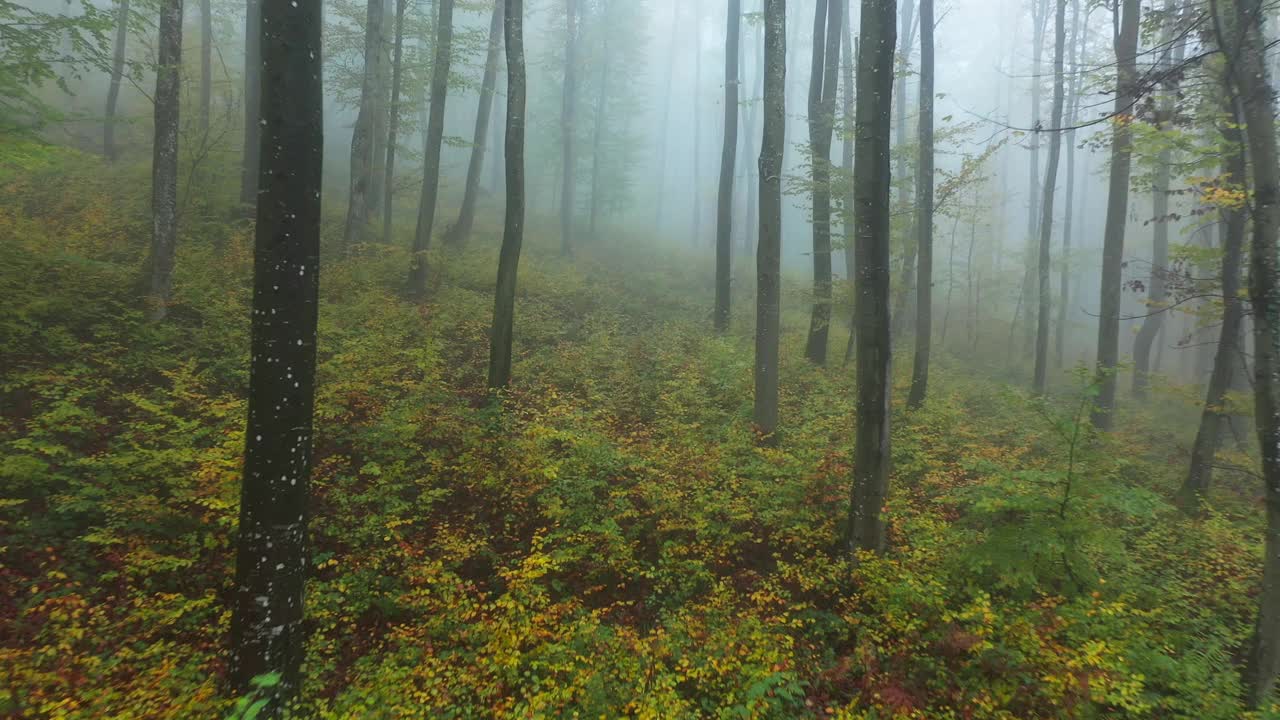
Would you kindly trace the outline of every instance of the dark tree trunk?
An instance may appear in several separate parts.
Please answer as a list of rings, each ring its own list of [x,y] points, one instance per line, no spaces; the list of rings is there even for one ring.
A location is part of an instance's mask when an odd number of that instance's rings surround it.
[[[1102,431],[1112,427],[1117,382],[1116,375],[1119,356],[1119,334],[1121,299],[1121,280],[1132,149],[1132,132],[1126,123],[1117,123],[1113,128],[1107,211],[1105,220],[1096,370],[1100,389],[1091,417],[1093,425]],[[1139,0],[1123,0],[1114,12],[1121,13],[1114,40],[1117,69],[1116,95],[1114,111],[1117,116],[1130,113],[1137,100],[1137,82],[1136,59],[1141,5]]]
[[[807,359],[818,366],[825,365],[830,325],[832,272],[830,157],[838,76],[841,37],[839,27],[844,24],[843,11],[845,0],[820,0],[816,3],[808,114],[809,123],[813,212],[812,218],[814,281],[814,298],[806,350]]]
[[[786,0],[765,0],[764,53],[763,135],[759,160],[760,194],[759,205],[760,225],[757,255],[757,300],[754,379],[754,421],[759,431],[771,442],[777,432],[779,377],[781,224],[782,218],[781,183],[782,162],[785,144],[786,40]]]
[[[918,261],[915,333],[915,351],[911,386],[908,399],[908,407],[919,408],[926,398],[932,333],[932,294],[934,187],[934,0],[920,0],[920,40],[921,50],[918,133],[919,137],[919,155],[916,185],[918,194],[915,223],[918,239]]]
[[[211,0],[200,0],[201,56],[201,66],[199,124],[203,142],[207,142],[210,123],[212,92],[212,53],[213,37]]]
[[[1034,130],[1030,135],[1028,208],[1026,241],[1027,245],[1026,268],[1019,303],[1026,308],[1026,321],[1023,326],[1025,352],[1032,353],[1036,327],[1030,323],[1032,298],[1038,296],[1038,275],[1032,259],[1037,256],[1037,241],[1039,230],[1041,190],[1040,167],[1040,131]],[[1033,29],[1032,38],[1032,58],[1031,128],[1041,128],[1041,75],[1044,39],[1050,0],[1031,0]]]
[[[855,246],[856,242],[855,221],[855,197],[852,179],[854,171],[854,114],[855,80],[854,67],[858,52],[857,41],[851,37],[850,23],[852,18],[852,8],[846,0],[846,22],[842,25],[843,43],[842,83],[844,88],[842,104],[843,116],[842,124],[843,130],[842,165],[846,175],[845,190],[842,200],[844,213],[843,220],[844,257],[847,281],[851,290],[851,300],[856,300],[856,295],[852,292],[856,275]],[[856,340],[856,317],[850,316],[850,331],[842,364],[847,366],[854,355]]]
[[[1166,276],[1168,272],[1169,248],[1169,195],[1173,157],[1172,150],[1165,146],[1159,154],[1153,184],[1153,254],[1149,292],[1148,314],[1135,338],[1134,359],[1133,394],[1140,399],[1146,397],[1150,381],[1152,345],[1162,333],[1165,324]],[[1157,130],[1166,130],[1171,124],[1178,84],[1176,79],[1167,82],[1157,109],[1155,124]],[[1180,66],[1185,46],[1185,34],[1179,34],[1182,39],[1175,41],[1172,60],[1167,53],[1162,59],[1159,69],[1163,75],[1171,68]],[[1171,18],[1162,42],[1167,45],[1176,29]],[[1165,11],[1171,17],[1176,8],[1174,0],[1166,0]]]
[[[390,53],[392,49],[388,39],[392,32],[393,15],[386,0],[382,0],[379,17],[377,50],[375,54],[374,91],[370,143],[370,163],[368,205],[370,216],[384,205],[385,191],[384,185],[386,152],[388,136],[389,106],[391,60]]]
[[[747,132],[746,145],[748,149],[746,157],[759,157],[756,149],[757,141],[761,136],[760,119],[761,111],[759,98],[763,96],[763,85],[765,73],[763,62],[763,46],[762,29],[757,28],[753,42],[755,46],[755,81],[752,101],[747,114]],[[746,170],[748,178],[746,226],[744,236],[744,256],[754,255],[758,238],[759,226],[758,217],[759,179],[758,164],[748,163]]]
[[[604,130],[606,125],[607,95],[610,79],[610,59],[607,35],[602,43],[602,56],[599,86],[593,113],[591,200],[588,234],[589,238],[598,245],[601,239],[598,234],[599,214],[603,208],[602,196],[604,186],[602,172]],[[602,4],[600,10],[602,24],[606,22],[607,4]]]
[[[245,71],[244,102],[245,112],[240,201],[247,217],[253,217],[258,203],[258,191],[260,156],[260,70],[262,63],[261,39],[259,32],[263,8],[263,0],[246,0]]]
[[[904,182],[909,177],[908,160],[905,150],[908,141],[907,114],[907,83],[911,52],[914,46],[914,14],[916,0],[905,0],[900,6],[898,61],[894,95],[897,101],[894,107],[896,117],[894,141],[898,150],[892,179],[899,182],[896,213],[907,217],[911,211],[913,189]],[[892,326],[891,333],[896,338],[901,334],[914,314],[913,310],[917,247],[916,243],[909,242],[904,256],[899,290],[891,318]],[[912,237],[914,233],[908,232],[908,237]]]
[[[425,297],[427,289],[427,256],[433,231],[439,185],[440,165],[452,47],[454,0],[438,0],[437,35],[433,65],[430,107],[426,133],[426,146],[424,152],[424,173],[409,276],[409,290],[412,296],[420,300]]]
[[[714,324],[716,331],[728,330],[730,319],[730,288],[734,178],[738,140],[739,85],[741,5],[740,0],[728,0],[726,37],[724,131],[719,188],[717,220],[715,298]]]
[[[887,496],[890,455],[890,391],[891,387],[890,294],[890,101],[893,91],[896,0],[862,0],[856,107],[855,183],[857,239],[856,325],[859,342],[857,357],[856,439],[847,544],[850,551],[882,551],[886,545],[886,530],[880,511]]]
[[[1223,317],[1213,365],[1199,426],[1192,450],[1189,470],[1178,495],[1179,506],[1190,515],[1198,514],[1211,485],[1216,455],[1229,418],[1224,409],[1224,401],[1233,384],[1240,347],[1244,305],[1240,297],[1240,274],[1247,217],[1242,209],[1223,208],[1222,213],[1226,225],[1222,251],[1221,284],[1223,296]],[[1226,110],[1234,123],[1223,125],[1220,131],[1230,150],[1225,161],[1225,171],[1232,186],[1247,191],[1247,170],[1238,107],[1228,98]]]
[[[161,4],[158,30],[156,87],[154,101],[154,134],[152,176],[152,205],[153,227],[149,261],[150,279],[147,315],[150,320],[157,321],[165,318],[170,300],[175,259],[177,227],[177,187],[182,21],[183,9],[182,0],[164,0]]]
[[[368,241],[368,226],[372,200],[373,155],[375,143],[378,87],[378,60],[380,53],[383,10],[383,0],[368,0],[365,32],[363,77],[360,103],[351,143],[349,200],[343,239],[344,247],[350,249],[353,245]]]
[[[1042,213],[1039,223],[1038,282],[1038,307],[1033,384],[1033,391],[1039,395],[1044,395],[1047,388],[1047,373],[1049,362],[1049,339],[1051,304],[1050,274],[1051,270],[1051,245],[1054,204],[1058,170],[1061,152],[1062,134],[1058,129],[1062,124],[1065,91],[1064,84],[1064,61],[1066,38],[1065,18],[1067,0],[1055,0],[1056,7],[1055,18],[1054,86],[1051,113],[1051,131],[1048,163],[1043,188]]]
[[[121,0],[118,8],[116,34],[114,43],[112,68],[104,118],[104,154],[108,161],[114,162],[117,156],[114,131],[116,111],[125,62],[128,33],[128,23],[130,15],[130,0]]]
[[[841,80],[844,90],[842,97],[842,167],[847,177],[842,202],[844,211],[843,224],[844,256],[847,281],[852,285],[855,275],[855,238],[854,209],[855,203],[853,187],[851,180],[854,169],[854,135],[853,131],[854,117],[855,78],[854,69],[857,53],[857,48],[850,31],[850,22],[852,15],[852,8],[846,0],[846,20],[842,25],[842,75]]]
[[[392,215],[394,196],[395,159],[397,147],[400,117],[400,97],[402,82],[404,16],[408,0],[396,0],[392,70],[392,76],[387,146],[384,170],[383,213],[382,239],[384,243],[390,243],[392,239]]]
[[[1252,650],[1245,676],[1248,702],[1254,709],[1262,706],[1272,695],[1280,668],[1280,261],[1277,257],[1277,242],[1280,231],[1280,181],[1275,132],[1275,104],[1265,55],[1267,44],[1263,34],[1264,11],[1261,0],[1234,0],[1235,24],[1228,31],[1239,43],[1239,47],[1226,47],[1229,67],[1233,75],[1244,122],[1253,182],[1251,216],[1253,227],[1250,255],[1250,295],[1253,311],[1254,336],[1255,424],[1261,451],[1267,521],[1263,576]]]
[[[1068,317],[1071,296],[1070,287],[1072,264],[1071,251],[1076,182],[1075,163],[1075,146],[1076,130],[1069,129],[1066,134],[1066,188],[1062,235],[1063,243],[1060,282],[1060,298],[1055,329],[1055,367],[1063,368]],[[1079,0],[1072,0],[1071,57],[1071,67],[1072,79],[1070,93],[1070,109],[1065,123],[1071,128],[1077,123],[1083,74],[1079,67],[1082,49],[1087,43],[1088,28],[1087,23],[1081,23]]]
[[[473,143],[459,219],[445,236],[445,243],[454,246],[464,245],[472,231],[479,188],[487,146],[487,139],[497,75],[497,68],[503,33],[503,0],[495,0],[491,18],[488,47],[473,136]]]
[[[506,387],[510,381],[512,361],[512,346],[516,282],[523,235],[525,205],[524,150],[526,89],[525,62],[523,44],[523,17],[522,0],[503,0],[505,4],[504,19],[504,32],[508,74],[505,151],[506,185],[506,209],[503,240],[500,253],[495,295],[494,325],[491,335],[488,386],[494,389]]]
[[[323,143],[321,59],[321,13],[319,0],[301,0],[296,7],[284,2],[265,3],[260,23],[262,58],[261,202],[257,206],[251,335],[251,361],[244,472],[241,493],[231,634],[230,681],[235,694],[249,693],[253,677],[274,672],[282,677],[260,718],[277,719],[299,691],[304,650],[303,600],[304,580],[308,570],[307,529],[316,356]]]
[[[576,172],[575,146],[577,97],[577,88],[578,8],[578,0],[566,0],[566,37],[562,97],[561,133],[562,153],[561,192],[560,202],[561,254],[570,255],[574,247],[573,228],[575,208]]]

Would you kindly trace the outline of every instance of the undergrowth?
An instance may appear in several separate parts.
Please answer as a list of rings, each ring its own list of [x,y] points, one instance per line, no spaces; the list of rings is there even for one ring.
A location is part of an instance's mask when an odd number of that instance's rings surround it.
[[[323,275],[304,700],[299,716],[323,718],[1224,718],[1243,718],[1238,677],[1257,592],[1261,532],[1248,481],[1227,474],[1207,520],[1185,521],[1170,503],[1186,459],[1160,440],[1169,430],[1159,407],[1128,410],[1119,435],[1095,438],[1080,423],[1088,386],[1063,373],[1053,401],[1040,402],[947,356],[938,360],[928,404],[916,413],[895,406],[889,553],[849,559],[836,544],[848,503],[854,409],[851,367],[812,368],[803,361],[797,329],[783,339],[781,445],[762,448],[751,428],[750,296],[740,288],[733,332],[720,338],[709,332],[710,287],[701,264],[620,243],[563,262],[534,236],[519,278],[516,381],[500,414],[488,409],[483,388],[497,231],[486,226],[466,251],[433,255],[434,293],[418,306],[398,293],[408,261],[404,247],[367,246],[350,259],[328,258]],[[150,326],[140,315],[136,281],[146,241],[145,199],[96,161],[51,153],[39,168],[0,176],[0,402],[0,714],[36,718],[210,718],[238,712],[222,689],[247,378],[250,229],[233,223],[192,223],[201,232],[181,237],[172,322]]]

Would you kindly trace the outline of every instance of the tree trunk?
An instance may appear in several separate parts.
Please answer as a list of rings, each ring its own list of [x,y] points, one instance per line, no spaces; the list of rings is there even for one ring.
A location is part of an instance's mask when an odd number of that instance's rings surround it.
[[[746,143],[748,150],[745,157],[758,157],[757,146],[757,139],[761,137],[760,119],[761,111],[759,98],[762,98],[765,72],[763,60],[763,44],[762,29],[758,28],[754,36],[755,54],[755,81],[752,101],[747,114],[747,134]],[[746,163],[748,175],[746,229],[744,236],[744,256],[750,256],[755,253],[759,229],[758,214],[759,182],[760,178],[758,164]]]
[[[485,155],[487,150],[487,137],[493,103],[498,61],[503,32],[503,0],[494,0],[489,36],[489,41],[473,136],[473,143],[463,198],[458,221],[445,236],[445,243],[454,246],[464,245],[472,232],[478,193]]]
[[[588,234],[592,242],[600,244],[598,233],[599,214],[603,206],[601,199],[603,192],[602,168],[604,131],[606,123],[607,99],[610,77],[610,59],[607,33],[602,42],[602,56],[599,87],[593,112],[591,199]],[[600,8],[601,23],[606,25],[607,4],[602,4]]]
[[[252,678],[274,672],[282,677],[259,718],[274,720],[282,716],[288,703],[299,694],[305,641],[303,589],[309,566],[307,535],[317,337],[323,142],[323,106],[320,2],[304,1],[295,7],[283,2],[265,4],[260,22],[262,57],[262,163],[260,179],[262,202],[257,205],[251,334],[251,356],[245,457],[241,495],[231,627],[230,682],[236,695],[250,693]]]
[[[1252,650],[1245,676],[1249,706],[1259,708],[1271,697],[1280,668],[1280,261],[1277,257],[1277,240],[1280,233],[1280,182],[1274,122],[1275,107],[1265,55],[1267,44],[1262,32],[1264,16],[1261,0],[1234,0],[1235,22],[1228,32],[1239,41],[1239,47],[1225,47],[1228,67],[1232,72],[1244,121],[1253,180],[1252,213],[1253,232],[1250,253],[1250,295],[1253,311],[1254,335],[1255,424],[1260,445],[1267,518],[1263,577]]]
[[[404,16],[408,0],[396,0],[392,70],[391,96],[390,100],[388,134],[384,175],[382,242],[388,244],[392,242],[392,215],[394,196],[394,182],[395,163],[400,117],[400,95],[402,83]]]
[[[240,201],[247,217],[253,217],[257,207],[260,157],[260,120],[260,69],[262,65],[261,39],[259,31],[263,9],[263,0],[246,0],[246,22],[244,80],[244,100],[245,112]]]
[[[857,236],[857,331],[859,342],[857,357],[856,439],[847,544],[851,552],[859,550],[882,551],[886,543],[886,529],[880,513],[887,495],[890,454],[890,404],[892,348],[890,338],[890,111],[894,77],[895,11],[896,0],[862,0],[856,107],[855,185]]]
[[[210,123],[212,92],[212,53],[213,37],[211,0],[200,0],[201,56],[201,70],[200,91],[199,126],[203,142],[207,142]]]
[[[738,139],[740,38],[741,12],[741,0],[728,0],[727,15],[725,73],[724,130],[718,203],[716,251],[716,289],[714,323],[715,329],[722,332],[728,329],[730,320],[730,287],[734,177]]]
[[[1055,329],[1055,366],[1061,368],[1064,364],[1066,332],[1070,302],[1071,250],[1076,179],[1075,166],[1075,145],[1076,131],[1070,128],[1066,134],[1066,188],[1062,238],[1063,243],[1060,282],[1060,298]],[[1079,0],[1072,0],[1072,24],[1070,44],[1072,81],[1070,92],[1071,102],[1066,124],[1073,129],[1078,119],[1083,72],[1079,68],[1082,49],[1087,43],[1088,28],[1087,23],[1081,23]]]
[[[1221,284],[1223,296],[1223,317],[1215,357],[1197,434],[1193,446],[1189,471],[1178,494],[1179,505],[1189,514],[1199,514],[1202,503],[1211,485],[1216,455],[1228,418],[1223,406],[1227,393],[1232,387],[1239,355],[1244,307],[1240,295],[1240,274],[1247,217],[1242,209],[1223,208],[1222,212],[1226,227],[1223,245]],[[1231,185],[1247,191],[1247,170],[1238,110],[1234,102],[1227,100],[1227,111],[1235,122],[1223,125],[1220,131],[1230,150],[1225,161],[1225,169]]]
[[[508,75],[505,149],[506,193],[506,207],[503,239],[499,259],[495,296],[493,330],[491,334],[488,386],[492,389],[507,387],[511,378],[513,329],[517,274],[523,237],[525,205],[525,181],[524,154],[525,132],[526,77],[523,41],[523,0],[504,0],[504,33]]]
[[[1100,430],[1109,430],[1112,426],[1117,382],[1116,375],[1119,356],[1119,334],[1121,299],[1121,280],[1132,149],[1132,134],[1127,121],[1115,122],[1112,139],[1107,212],[1105,220],[1096,370],[1099,393],[1091,417],[1093,425]],[[1137,79],[1136,60],[1140,14],[1140,0],[1123,0],[1114,11],[1122,14],[1114,40],[1117,69],[1116,95],[1114,112],[1117,116],[1128,117],[1137,101]]]
[[[438,195],[441,155],[452,46],[454,0],[438,0],[437,37],[433,63],[430,107],[427,128],[427,142],[424,151],[424,173],[409,278],[409,289],[412,296],[420,300],[425,297],[427,288],[427,255],[433,230]]]
[[[896,213],[904,218],[910,215],[913,191],[905,181],[910,175],[908,171],[908,160],[905,150],[907,142],[907,83],[911,52],[914,46],[914,13],[916,0],[905,0],[900,7],[898,62],[894,96],[898,100],[893,109],[896,113],[895,130],[895,145],[897,149],[895,168],[892,178],[899,181]],[[891,318],[893,337],[897,337],[902,333],[913,314],[917,245],[908,241],[902,265],[900,287]],[[913,233],[908,230],[907,237],[912,237]]]
[[[852,14],[852,6],[845,0],[846,21],[842,25],[842,75],[841,80],[844,90],[842,97],[842,167],[846,175],[845,192],[842,201],[844,212],[842,227],[844,243],[844,256],[847,281],[852,285],[855,275],[855,235],[854,213],[855,199],[851,180],[854,169],[854,135],[853,131],[855,86],[854,65],[856,61],[857,49],[855,42],[851,36],[850,25]]]
[[[844,89],[842,102],[843,120],[842,165],[846,176],[844,194],[842,201],[844,214],[842,222],[846,279],[850,288],[850,300],[857,300],[853,290],[856,273],[855,248],[856,241],[855,222],[855,199],[852,179],[854,172],[854,111],[855,83],[854,66],[858,52],[857,41],[851,37],[850,25],[853,13],[852,8],[846,0],[846,20],[842,27],[842,82]],[[842,364],[846,367],[854,355],[856,340],[856,316],[850,315],[850,331]]]
[[[1049,339],[1051,304],[1050,274],[1051,270],[1051,244],[1055,195],[1062,140],[1060,128],[1062,124],[1065,91],[1064,84],[1064,61],[1066,37],[1065,18],[1067,0],[1056,0],[1055,24],[1054,85],[1051,115],[1051,130],[1049,155],[1043,190],[1042,213],[1039,223],[1038,282],[1038,308],[1033,385],[1033,391],[1038,395],[1045,395],[1047,388],[1047,373],[1049,362]]]
[[[806,350],[807,359],[818,366],[825,365],[830,325],[832,272],[831,249],[831,214],[830,161],[841,39],[839,28],[844,22],[843,15],[844,0],[820,0],[816,3],[808,112],[813,210],[812,214],[814,285],[814,296]]]
[[[343,238],[344,250],[368,240],[368,227],[372,198],[373,153],[378,101],[378,58],[380,53],[383,10],[383,0],[368,0],[365,32],[363,77],[360,104],[351,142],[349,200]]]
[[[1161,334],[1165,324],[1166,277],[1168,270],[1169,242],[1169,193],[1173,152],[1166,146],[1159,154],[1153,180],[1153,254],[1147,315],[1135,339],[1134,358],[1133,394],[1138,399],[1146,398],[1150,381],[1152,345]],[[1167,81],[1156,112],[1155,128],[1163,132],[1171,125],[1178,82],[1175,78]],[[1180,39],[1174,43],[1172,62],[1168,54],[1163,56],[1158,70],[1167,74],[1170,68],[1180,66],[1185,46],[1185,34],[1180,34]],[[1163,35],[1163,43],[1167,45],[1175,31],[1170,19]],[[1165,12],[1171,16],[1177,7],[1174,0],[1166,0]]]
[[[177,227],[177,189],[182,21],[183,9],[182,0],[165,0],[161,4],[158,30],[156,88],[154,99],[154,133],[152,179],[152,202],[153,228],[149,262],[150,278],[147,317],[154,322],[165,319],[170,299],[175,258]]]
[[[371,130],[368,206],[370,215],[384,205],[385,191],[385,166],[389,124],[389,97],[391,83],[391,45],[386,41],[392,33],[393,13],[389,7],[387,0],[383,0],[379,20],[376,59],[374,97]]]
[[[764,54],[763,134],[759,162],[760,190],[759,208],[760,224],[757,258],[757,305],[754,380],[754,421],[760,433],[770,442],[777,432],[779,377],[781,224],[782,220],[781,175],[785,142],[786,42],[786,0],[764,0]]]
[[[1037,240],[1039,236],[1040,205],[1041,193],[1039,142],[1041,124],[1041,75],[1044,39],[1050,0],[1031,0],[1033,29],[1031,108],[1031,126],[1033,130],[1029,137],[1030,141],[1028,190],[1029,202],[1027,225],[1027,252],[1021,302],[1026,309],[1026,321],[1023,326],[1025,352],[1032,352],[1035,331],[1030,322],[1031,297],[1038,297],[1039,276],[1031,259],[1036,256]]]
[[[919,153],[916,184],[918,195],[915,222],[918,240],[918,262],[915,331],[915,352],[911,386],[908,399],[908,407],[919,408],[926,398],[932,333],[932,291],[934,188],[934,15],[933,0],[920,0],[921,52],[918,131]]]
[[[574,151],[576,123],[577,89],[576,85],[578,33],[578,0],[566,0],[566,38],[562,98],[561,134],[562,150],[561,194],[560,201],[561,251],[562,255],[571,255],[574,246],[573,227],[575,209],[576,163]]]
[[[104,154],[108,161],[114,162],[117,156],[114,132],[117,103],[124,69],[130,12],[130,0],[120,0],[117,16],[116,34],[114,44],[112,68],[104,118]]]

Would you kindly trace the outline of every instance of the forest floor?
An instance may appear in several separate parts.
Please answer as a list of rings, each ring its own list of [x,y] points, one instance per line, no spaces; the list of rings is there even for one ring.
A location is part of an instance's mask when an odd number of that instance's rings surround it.
[[[837,543],[847,509],[854,420],[852,370],[840,365],[845,329],[835,333],[829,369],[803,362],[804,295],[788,294],[782,369],[782,443],[761,448],[751,427],[751,297],[740,291],[730,334],[710,333],[710,271],[688,257],[653,249],[585,248],[567,263],[534,231],[520,273],[514,386],[500,413],[488,408],[484,385],[497,239],[490,221],[463,252],[433,255],[431,300],[413,305],[398,293],[409,261],[403,248],[375,246],[323,268],[304,718],[1242,718],[1238,672],[1253,617],[1261,553],[1261,509],[1248,473],[1220,471],[1209,517],[1186,521],[1172,506],[1197,414],[1192,391],[1165,387],[1145,408],[1126,401],[1115,435],[1094,438],[1079,420],[1085,388],[1065,371],[1051,402],[1034,401],[1015,385],[995,327],[975,351],[940,351],[926,408],[908,413],[896,386],[889,553],[848,559]],[[0,173],[0,674],[0,715],[37,718],[210,718],[228,710],[222,691],[247,382],[250,234],[246,225],[187,204],[170,321],[145,323],[135,289],[148,234],[144,169],[108,171],[91,158],[36,152]],[[898,353],[900,383],[910,364]]]

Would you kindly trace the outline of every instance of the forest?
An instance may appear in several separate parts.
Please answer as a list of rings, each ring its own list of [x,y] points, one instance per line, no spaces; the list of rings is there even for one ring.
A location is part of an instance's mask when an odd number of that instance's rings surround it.
[[[0,717],[44,720],[535,718],[945,720],[1099,719],[1280,720],[1280,167],[1275,84],[1280,79],[1280,0],[197,0],[0,0]]]

